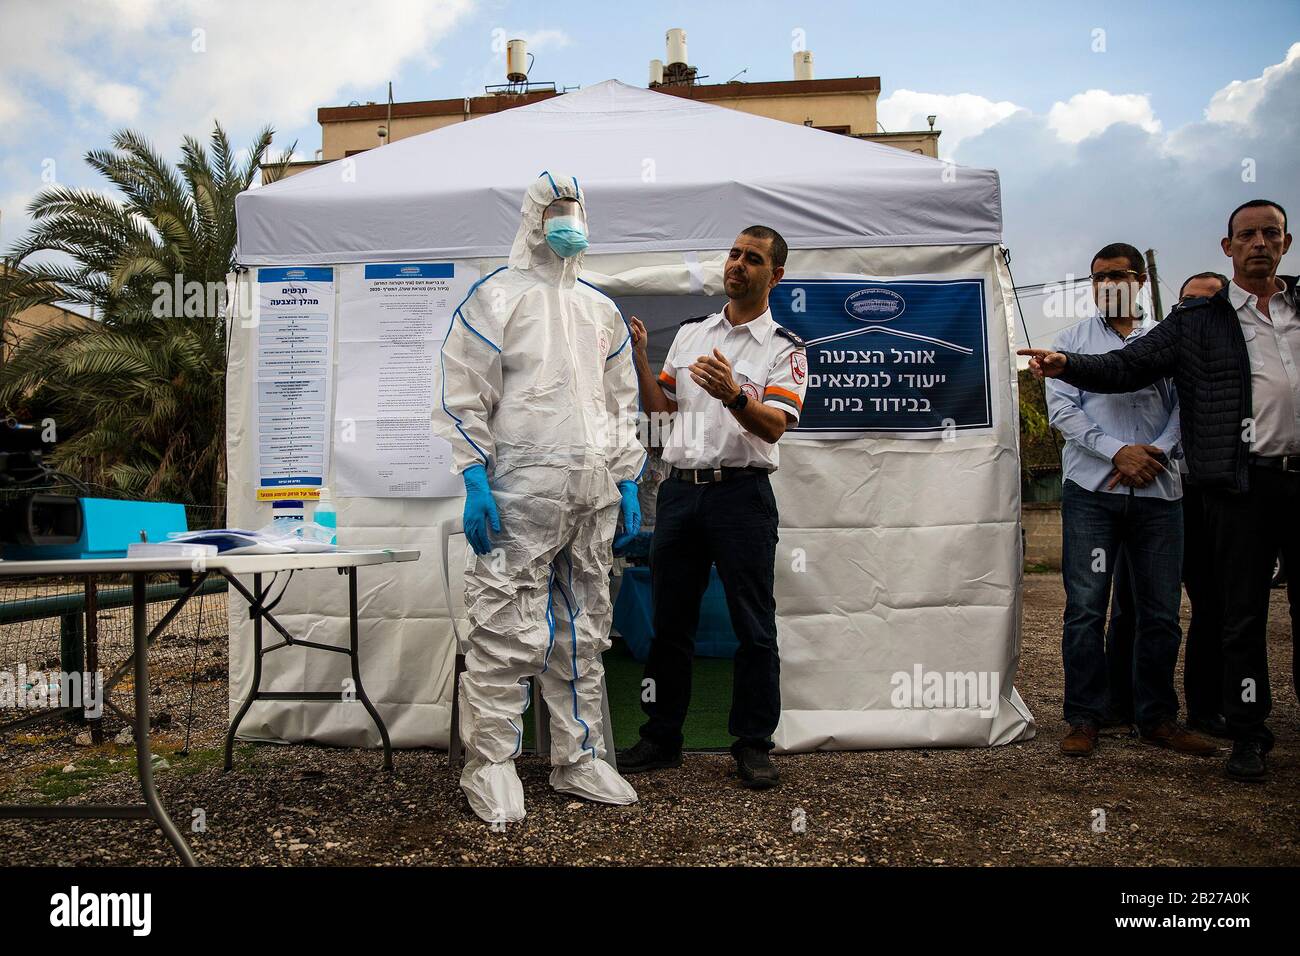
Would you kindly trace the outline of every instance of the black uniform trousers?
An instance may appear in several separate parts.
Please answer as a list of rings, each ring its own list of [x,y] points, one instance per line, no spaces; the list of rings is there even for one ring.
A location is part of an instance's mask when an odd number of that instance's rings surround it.
[[[659,488],[650,562],[653,606],[653,638],[645,672],[648,681],[642,703],[647,718],[640,735],[664,748],[679,749],[691,691],[692,668],[701,601],[709,582],[711,566],[716,565],[739,646],[735,657],[729,732],[736,739],[733,752],[744,745],[769,750],[780,712],[779,665],[773,585],[779,514],[770,481],[765,473],[747,473],[715,483],[695,484],[679,478],[667,478]]]
[[[1184,554],[1183,577],[1190,608],[1190,618],[1185,641],[1184,672],[1184,688],[1186,712],[1189,719],[1208,719],[1223,714],[1223,683],[1222,622],[1221,597],[1213,571],[1213,543],[1207,529],[1203,492],[1184,478]]]
[[[1300,473],[1282,471],[1252,464],[1249,471],[1249,490],[1242,494],[1205,490],[1203,494],[1205,519],[1212,544],[1215,586],[1222,605],[1223,713],[1232,739],[1258,741],[1268,750],[1274,737],[1265,723],[1271,711],[1271,692],[1268,673],[1266,634],[1272,575],[1277,554],[1281,550],[1291,574],[1300,567]],[[1300,588],[1289,589],[1294,681],[1296,638],[1300,631]]]

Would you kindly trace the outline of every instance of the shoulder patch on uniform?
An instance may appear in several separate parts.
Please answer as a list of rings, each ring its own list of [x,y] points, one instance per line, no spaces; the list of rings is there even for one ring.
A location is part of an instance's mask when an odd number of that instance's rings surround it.
[[[806,349],[806,343],[795,333],[779,325],[775,325],[775,333],[779,335],[793,343],[796,347]]]
[[[701,316],[685,319],[679,324],[682,326],[689,324],[701,322],[711,317],[710,315]]]

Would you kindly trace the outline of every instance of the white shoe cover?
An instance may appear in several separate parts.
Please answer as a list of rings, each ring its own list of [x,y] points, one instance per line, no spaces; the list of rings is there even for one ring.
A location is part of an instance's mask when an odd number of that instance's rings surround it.
[[[632,786],[604,760],[589,759],[579,763],[554,767],[550,775],[550,784],[557,791],[597,802],[616,805],[627,805],[637,802],[638,795]]]
[[[504,823],[517,822],[525,817],[523,788],[512,760],[496,763],[479,759],[469,759],[466,763],[460,778],[460,784],[474,813],[487,823]]]

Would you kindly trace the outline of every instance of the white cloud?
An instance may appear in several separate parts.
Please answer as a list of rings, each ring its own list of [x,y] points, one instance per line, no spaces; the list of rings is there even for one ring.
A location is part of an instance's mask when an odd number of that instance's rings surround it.
[[[344,0],[318,0],[308,8],[295,5],[269,5],[261,0],[237,0],[216,5],[195,1],[194,28],[204,30],[205,53],[189,53],[191,31],[185,31],[186,53],[176,59],[174,72],[159,104],[163,116],[192,117],[197,113],[220,119],[231,127],[270,120],[283,129],[313,122],[317,107],[335,102],[341,92],[352,87],[376,89],[375,100],[404,62],[428,57],[431,46],[444,37],[472,6],[470,0],[396,0],[379,8]]]
[[[1161,132],[1161,124],[1155,117],[1148,97],[1144,94],[1115,94],[1101,89],[1094,89],[1072,96],[1067,102],[1055,102],[1048,113],[1048,125],[1065,142],[1076,143],[1105,131],[1115,124],[1133,124],[1152,134]]]
[[[457,28],[480,0],[389,0],[372,6],[349,0],[315,0],[310,4],[257,0],[54,0],[18,3],[5,3],[0,43],[0,204],[3,216],[0,250],[10,248],[30,224],[21,206],[47,183],[56,160],[58,181],[103,190],[106,184],[80,161],[88,149],[108,147],[112,130],[128,126],[146,136],[164,156],[174,158],[185,134],[206,142],[215,120],[221,120],[236,146],[245,146],[264,123],[288,134],[276,146],[287,147],[297,131],[315,126],[317,108],[356,97],[382,100],[385,83],[410,66],[434,65],[433,49]],[[567,41],[558,31],[541,31],[537,42],[543,47]]]
[[[1012,252],[1015,280],[1024,285],[1086,274],[1093,252],[1117,240],[1157,250],[1164,308],[1168,310],[1184,277],[1204,270],[1232,271],[1218,244],[1231,209],[1248,198],[1269,198],[1290,209],[1300,209],[1300,180],[1295,171],[1300,142],[1300,58],[1293,50],[1284,62],[1265,68],[1257,79],[1226,86],[1212,97],[1210,104],[1233,102],[1232,90],[1250,89],[1249,108],[1206,110],[1207,118],[1164,133],[1145,107],[1108,113],[1123,116],[1088,136],[1076,135],[1090,123],[1062,127],[1057,116],[1018,112],[961,143],[959,163],[998,169],[1002,185],[1005,242]],[[1036,344],[1043,344],[1068,321],[1043,314],[1043,299],[1025,298],[1025,313]],[[1281,270],[1288,275],[1300,270],[1300,249],[1284,259]]]
[[[1235,80],[1215,93],[1205,111],[1205,119],[1214,122],[1249,122],[1254,110],[1270,84],[1280,72],[1284,72],[1300,58],[1300,41],[1291,45],[1283,62],[1265,68],[1261,76],[1247,81]]]
[[[88,70],[74,67],[68,70],[66,95],[75,108],[91,107],[106,121],[116,124],[129,124],[139,117],[144,94],[141,88],[129,84],[112,82]]]
[[[900,88],[877,102],[878,121],[890,132],[928,129],[928,115],[937,115],[936,128],[942,131],[939,143],[943,157],[949,158],[964,139],[971,137],[1006,119],[1022,108],[1009,101],[994,101],[978,95],[967,93],[952,95],[919,92]]]
[[[14,191],[0,196],[0,252],[6,251],[27,232],[31,224],[31,220],[26,211],[28,205],[32,198],[32,194],[24,191]]]
[[[143,92],[139,87],[115,83],[103,83],[95,90],[92,99],[96,107],[105,118],[111,121],[132,122],[139,116]]]
[[[90,111],[112,122],[137,124],[162,148],[169,148],[185,133],[202,136],[218,118],[230,129],[244,129],[270,121],[280,128],[293,128],[314,122],[317,107],[335,101],[343,90],[369,87],[379,92],[406,62],[429,59],[432,47],[449,33],[473,7],[474,0],[392,0],[377,8],[347,0],[316,0],[309,6],[253,0],[114,0],[110,3],[85,4],[68,0],[49,0],[41,4],[18,4],[6,12],[6,27],[0,39],[0,88],[13,88],[20,79],[62,96],[82,119]]]
[[[9,124],[18,120],[21,110],[21,103],[19,95],[14,90],[0,88],[0,124]]]
[[[888,131],[921,130],[928,128],[928,115],[937,116],[936,128],[941,130],[940,150],[943,158],[953,158],[962,143],[1020,114],[1030,116],[1026,109],[1008,100],[995,101],[973,93],[941,94],[900,89],[881,99],[877,105],[878,120]],[[1162,130],[1146,95],[1116,94],[1095,88],[1073,96],[1066,102],[1055,102],[1047,116],[1047,124],[1061,143],[1076,144],[1117,124],[1130,124],[1155,135]]]
[[[508,33],[507,39],[522,39],[526,41],[529,52],[545,49],[561,49],[570,46],[571,39],[567,33],[560,29],[541,29],[532,31],[519,31],[512,33]]]
[[[101,6],[107,8],[113,21],[119,23],[125,28],[133,31],[148,27],[152,24],[157,23],[164,11],[166,0],[100,0]]]

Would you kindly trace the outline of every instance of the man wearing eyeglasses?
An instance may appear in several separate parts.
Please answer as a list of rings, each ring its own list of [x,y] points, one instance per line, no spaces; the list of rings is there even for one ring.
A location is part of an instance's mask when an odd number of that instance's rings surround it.
[[[1227,288],[1208,298],[1189,302],[1147,334],[1122,349],[1102,355],[1026,348],[1031,370],[1086,391],[1112,393],[1145,387],[1168,376],[1174,378],[1181,404],[1181,433],[1191,479],[1201,490],[1223,620],[1224,716],[1234,747],[1224,770],[1233,779],[1258,782],[1267,776],[1265,757],[1274,740],[1266,721],[1272,708],[1267,663],[1266,626],[1273,564],[1279,548],[1292,568],[1300,561],[1300,327],[1295,276],[1278,276],[1278,266],[1291,245],[1285,209],[1273,201],[1260,199],[1244,203],[1230,214],[1222,249],[1233,261],[1233,277]],[[1290,592],[1293,646],[1300,629],[1300,588]]]
[[[1135,598],[1134,665],[1117,679],[1130,681],[1135,721],[1144,740],[1182,753],[1213,754],[1216,745],[1179,726],[1174,676],[1180,640],[1178,621],[1182,551],[1181,482],[1172,461],[1179,453],[1179,401],[1168,381],[1158,381],[1124,394],[1098,394],[1052,379],[1047,386],[1049,421],[1064,434],[1062,510],[1063,536],[1062,565],[1066,596],[1062,649],[1065,678],[1064,716],[1071,729],[1060,744],[1063,755],[1079,757],[1093,754],[1106,713],[1109,687],[1104,630],[1114,570],[1121,548],[1125,553]],[[1117,350],[1147,334],[1154,324],[1143,320],[1138,298],[1146,280],[1145,262],[1138,249],[1123,242],[1101,248],[1091,264],[1092,295],[1097,312],[1059,334],[1056,351],[1094,355]],[[1125,686],[1115,696],[1127,696]]]

